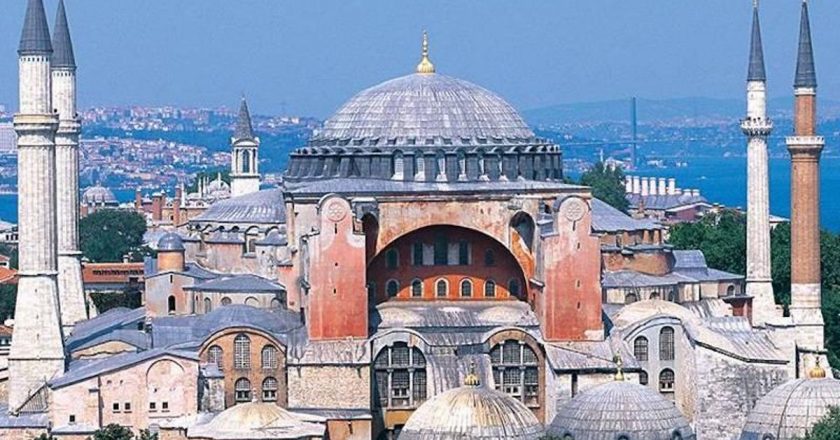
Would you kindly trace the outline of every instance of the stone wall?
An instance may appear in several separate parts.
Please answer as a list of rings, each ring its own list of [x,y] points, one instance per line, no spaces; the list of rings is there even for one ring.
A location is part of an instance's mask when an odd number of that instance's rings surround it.
[[[372,403],[370,392],[371,388],[370,379],[371,374],[369,366],[324,366],[309,365],[297,367],[293,366],[288,368],[288,397],[289,407],[296,408],[330,408],[353,409],[369,409]]]

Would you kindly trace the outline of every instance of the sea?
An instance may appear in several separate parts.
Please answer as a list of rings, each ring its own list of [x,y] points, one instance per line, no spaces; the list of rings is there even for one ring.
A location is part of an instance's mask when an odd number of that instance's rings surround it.
[[[679,168],[657,168],[643,169],[630,174],[651,177],[677,178],[677,187],[685,189],[698,189],[709,201],[731,207],[746,207],[746,157],[702,157],[684,159],[688,166]],[[840,157],[826,157],[821,160],[821,219],[823,227],[836,233],[840,233]],[[777,216],[790,218],[790,159],[775,158],[770,160],[769,168],[770,176],[770,197],[771,213]],[[0,194],[0,219],[14,223],[17,223],[17,196],[13,194]],[[134,197],[134,190],[114,190],[115,196],[122,202],[131,202]]]

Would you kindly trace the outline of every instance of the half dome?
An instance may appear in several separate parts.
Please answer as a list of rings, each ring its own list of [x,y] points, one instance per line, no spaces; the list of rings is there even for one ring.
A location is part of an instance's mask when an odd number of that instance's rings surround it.
[[[203,438],[215,440],[249,440],[264,439],[268,440],[303,439],[323,438],[325,434],[325,420],[319,417],[289,412],[273,403],[251,402],[233,406],[220,413],[208,423],[189,428],[188,437],[193,438]]]

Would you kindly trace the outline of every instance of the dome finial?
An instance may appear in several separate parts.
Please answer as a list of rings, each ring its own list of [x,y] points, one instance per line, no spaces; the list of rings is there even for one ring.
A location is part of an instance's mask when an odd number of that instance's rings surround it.
[[[476,372],[476,366],[474,361],[471,361],[470,366],[470,373],[465,376],[464,382],[464,386],[469,387],[478,387],[481,383],[479,378]]]
[[[428,34],[424,29],[423,33],[422,50],[422,57],[420,62],[417,66],[417,73],[422,74],[431,74],[435,73],[435,69],[434,64],[430,61],[429,56],[429,51]]]
[[[616,365],[617,371],[614,377],[615,381],[624,382],[625,378],[623,370],[623,362],[622,358],[620,354],[616,354],[614,357],[614,361]]]
[[[819,356],[815,356],[815,366],[810,370],[808,374],[809,378],[814,379],[821,379],[826,378],[827,374],[825,369],[821,365],[821,360]]]

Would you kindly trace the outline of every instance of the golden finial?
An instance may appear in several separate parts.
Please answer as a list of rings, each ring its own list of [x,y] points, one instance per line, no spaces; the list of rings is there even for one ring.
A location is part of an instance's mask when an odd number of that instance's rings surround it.
[[[428,35],[426,31],[423,31],[422,53],[422,57],[420,62],[417,66],[416,71],[420,74],[431,74],[435,73],[435,69],[434,64],[430,61],[429,56],[429,50]]]
[[[821,366],[821,361],[819,356],[815,356],[815,366],[809,372],[808,376],[812,379],[821,379],[826,378],[827,374],[826,370]]]
[[[475,362],[471,360],[470,367],[470,373],[465,376],[464,382],[464,386],[469,387],[478,387],[481,383],[479,378],[476,373],[476,369]]]
[[[620,354],[616,354],[614,357],[614,361],[616,365],[617,369],[617,371],[614,377],[615,381],[624,381],[625,377],[623,371],[623,362],[622,358]]]

